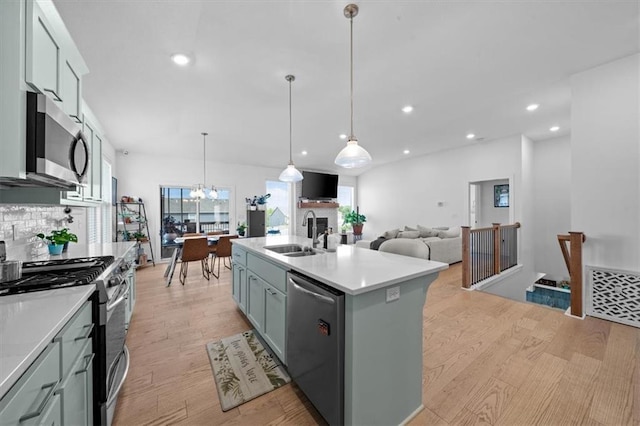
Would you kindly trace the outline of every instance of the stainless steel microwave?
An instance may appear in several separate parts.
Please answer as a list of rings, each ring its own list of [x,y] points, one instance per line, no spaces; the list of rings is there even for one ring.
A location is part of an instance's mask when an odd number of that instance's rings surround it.
[[[26,179],[42,183],[42,185],[70,189],[85,182],[89,167],[90,155],[90,149],[86,139],[81,130],[80,126],[75,122],[52,100],[44,95],[31,92],[27,92],[26,135]]]

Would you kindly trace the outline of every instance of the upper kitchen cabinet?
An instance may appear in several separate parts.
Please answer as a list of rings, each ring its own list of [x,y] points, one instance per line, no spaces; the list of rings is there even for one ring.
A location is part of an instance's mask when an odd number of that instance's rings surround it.
[[[1,66],[0,81],[0,187],[14,179],[23,181],[26,177],[26,91],[42,93],[55,100],[62,110],[76,122],[80,124],[83,116],[82,105],[82,77],[88,73],[88,69],[54,5],[51,0],[17,0],[13,1],[0,1],[0,62]],[[51,189],[53,197],[56,189]]]
[[[49,0],[27,0],[26,5],[26,25],[25,80],[33,89],[45,94],[60,103],[63,110],[77,122],[81,123],[81,76],[88,72],[87,68],[53,3]]]

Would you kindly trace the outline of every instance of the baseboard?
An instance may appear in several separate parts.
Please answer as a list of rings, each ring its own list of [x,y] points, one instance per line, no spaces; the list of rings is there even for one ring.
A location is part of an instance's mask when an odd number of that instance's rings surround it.
[[[423,404],[419,404],[421,405],[415,410],[404,420],[400,423],[400,426],[402,426],[406,425],[424,410],[424,406]]]

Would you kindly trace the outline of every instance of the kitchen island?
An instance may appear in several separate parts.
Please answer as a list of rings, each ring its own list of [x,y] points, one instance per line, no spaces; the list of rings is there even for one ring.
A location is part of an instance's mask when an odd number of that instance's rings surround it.
[[[272,236],[263,238],[233,239],[233,295],[238,305],[283,363],[287,364],[286,350],[287,320],[286,316],[287,292],[286,272],[294,271],[344,293],[344,424],[351,425],[400,424],[411,419],[422,410],[422,339],[423,309],[428,288],[440,271],[448,268],[448,264],[358,248],[352,245],[339,245],[337,251],[290,257],[265,248],[292,244],[311,246],[311,239],[292,236]]]

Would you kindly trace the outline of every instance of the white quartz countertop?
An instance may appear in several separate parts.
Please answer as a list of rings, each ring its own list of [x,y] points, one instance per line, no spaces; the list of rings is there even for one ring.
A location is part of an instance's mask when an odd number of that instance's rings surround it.
[[[235,244],[239,245],[248,251],[256,253],[288,269],[292,269],[351,295],[356,295],[415,278],[435,273],[448,268],[447,264],[443,263],[356,247],[355,245],[339,245],[336,252],[325,252],[310,256],[298,257],[288,257],[263,248],[267,246],[286,244],[298,244],[311,247],[311,239],[294,236],[266,236],[268,237],[236,239],[230,240]]]
[[[134,242],[117,242],[113,243],[91,244],[85,244],[69,243],[68,250],[60,255],[49,255],[46,246],[43,245],[43,250],[28,255],[24,258],[12,258],[11,253],[7,253],[8,260],[35,261],[78,258],[86,257],[107,256],[113,256],[116,258],[122,258],[130,249],[137,244]]]
[[[0,297],[0,398],[7,392],[32,363],[95,290],[93,285],[82,286],[36,292]]]

